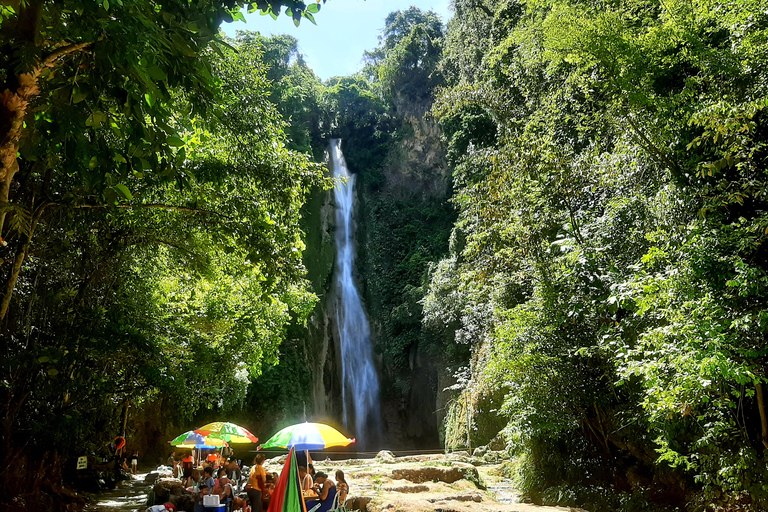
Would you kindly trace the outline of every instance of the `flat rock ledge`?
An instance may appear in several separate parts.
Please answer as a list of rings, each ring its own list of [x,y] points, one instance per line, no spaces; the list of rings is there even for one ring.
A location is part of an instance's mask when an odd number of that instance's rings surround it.
[[[509,482],[501,475],[501,464],[485,462],[487,453],[478,454],[483,458],[465,453],[443,455],[438,454],[398,457],[387,451],[382,451],[373,459],[326,460],[313,462],[316,470],[326,472],[333,480],[336,469],[342,469],[350,486],[350,495],[345,505],[349,511],[376,512],[583,512],[575,508],[539,506],[517,502],[517,495]],[[267,471],[281,471],[280,459],[269,459],[265,464]]]

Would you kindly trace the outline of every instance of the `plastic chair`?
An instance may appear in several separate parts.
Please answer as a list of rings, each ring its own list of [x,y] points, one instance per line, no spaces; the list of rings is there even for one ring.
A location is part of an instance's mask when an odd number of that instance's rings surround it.
[[[328,512],[348,512],[344,504],[339,504],[340,496],[338,492],[337,492],[334,497],[331,508]],[[313,512],[321,507],[321,503],[319,503],[307,512]]]

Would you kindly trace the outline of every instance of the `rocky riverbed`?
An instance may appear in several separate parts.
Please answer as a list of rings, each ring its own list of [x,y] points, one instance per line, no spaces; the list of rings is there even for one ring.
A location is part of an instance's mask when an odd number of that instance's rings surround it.
[[[424,511],[459,512],[579,512],[573,508],[537,506],[518,502],[518,496],[510,481],[501,476],[501,466],[493,457],[481,459],[463,454],[444,454],[395,457],[389,452],[380,452],[376,458],[370,459],[326,460],[315,461],[315,468],[332,476],[338,468],[344,470],[350,487],[350,494],[347,504],[347,509],[365,512],[411,512]],[[155,484],[154,491],[157,502],[172,501],[181,509],[189,509],[192,497],[185,494],[177,480],[160,477]],[[267,471],[281,471],[285,456],[266,460],[265,465]]]

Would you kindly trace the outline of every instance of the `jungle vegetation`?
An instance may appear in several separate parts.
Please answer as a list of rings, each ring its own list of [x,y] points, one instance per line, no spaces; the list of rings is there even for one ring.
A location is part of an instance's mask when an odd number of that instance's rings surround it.
[[[446,25],[435,14],[414,8],[392,13],[362,72],[321,82],[302,60],[294,38],[243,33],[224,44],[215,33],[221,20],[238,18],[237,5],[204,1],[192,10],[153,0],[137,11],[117,0],[84,5],[74,1],[0,4],[0,141],[1,317],[4,467],[18,468],[2,480],[3,489],[15,489],[34,474],[33,459],[47,468],[18,509],[62,507],[61,461],[118,429],[124,407],[159,403],[190,418],[211,411],[244,411],[251,407],[299,407],[255,397],[255,386],[302,388],[290,367],[301,367],[300,348],[285,332],[298,329],[317,301],[305,279],[300,211],[309,190],[329,186],[319,164],[327,137],[342,137],[349,167],[360,173],[361,276],[388,391],[405,401],[415,393],[414,353],[428,354],[451,377],[441,439],[447,449],[471,449],[500,438],[513,461],[506,468],[529,500],[602,510],[758,511],[768,507],[768,417],[765,404],[768,316],[768,152],[768,2],[764,0],[453,0],[455,14]],[[412,167],[408,186],[394,186],[404,142],[419,137],[430,123],[439,125],[445,175],[430,167]],[[294,1],[290,15],[312,19],[315,10]],[[258,2],[252,6],[277,15],[280,2]]]

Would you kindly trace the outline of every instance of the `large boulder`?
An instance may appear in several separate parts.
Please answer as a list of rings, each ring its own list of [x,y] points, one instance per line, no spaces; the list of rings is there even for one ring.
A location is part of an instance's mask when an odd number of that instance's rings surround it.
[[[460,480],[465,479],[473,483],[479,488],[483,489],[484,485],[476,468],[470,464],[454,462],[449,466],[429,466],[417,468],[401,469],[396,469],[392,471],[392,479],[404,479],[416,483],[422,483],[432,481],[440,481],[450,484]]]
[[[195,504],[197,499],[196,495],[185,490],[184,494],[178,495],[172,494],[169,501],[175,505],[179,511],[192,512],[194,511]]]
[[[155,499],[153,504],[162,504],[168,502],[173,502],[170,498],[173,496],[180,496],[188,493],[181,482],[175,479],[161,479],[156,482],[153,488]]]
[[[390,464],[396,462],[394,454],[391,451],[383,450],[376,455],[376,460],[382,463],[386,463]]]
[[[500,431],[488,444],[488,448],[493,451],[500,451],[506,449],[506,441]]]
[[[364,512],[368,510],[368,504],[372,501],[372,497],[365,497],[359,496],[351,498],[346,501],[345,505],[348,510],[355,510]]]

